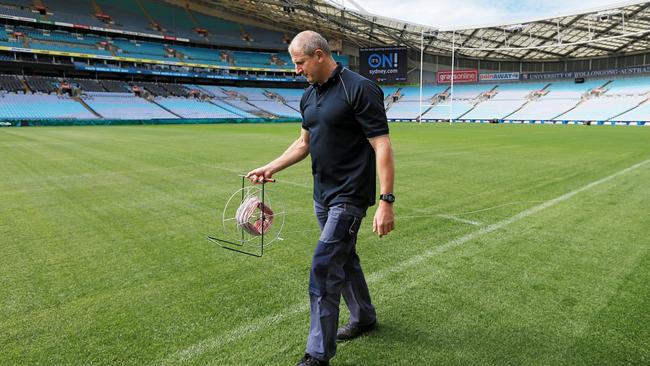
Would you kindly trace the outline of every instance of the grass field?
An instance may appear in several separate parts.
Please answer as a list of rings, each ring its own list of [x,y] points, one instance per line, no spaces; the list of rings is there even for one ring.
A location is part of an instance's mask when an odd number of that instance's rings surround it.
[[[284,240],[258,259],[223,250],[204,240],[206,234],[219,232],[218,210],[240,183],[236,174],[252,169],[280,153],[298,135],[298,124],[238,125],[22,128],[0,129],[0,364],[203,365],[292,365],[302,356],[308,325],[307,280],[311,253],[318,235],[311,207],[311,177],[307,161],[277,175],[278,183],[269,187],[276,202],[281,201],[287,212]],[[393,124],[391,132],[396,158],[397,231],[383,239],[373,237],[369,219],[363,223],[358,247],[378,311],[380,328],[371,335],[340,346],[334,365],[512,365],[650,364],[650,128],[491,125]]]

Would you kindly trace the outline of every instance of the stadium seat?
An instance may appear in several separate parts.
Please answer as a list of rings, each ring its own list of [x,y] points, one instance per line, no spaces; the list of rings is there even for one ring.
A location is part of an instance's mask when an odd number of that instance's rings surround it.
[[[293,108],[278,101],[262,100],[264,101],[250,101],[250,103],[259,109],[267,112],[278,117],[297,118],[301,117],[300,111]]]
[[[222,108],[217,103],[213,103],[209,100],[201,101],[194,99],[172,97],[170,98],[156,98],[154,102],[184,118],[192,119],[193,118],[206,119],[210,118],[215,119],[233,119],[244,118],[239,114],[233,113],[232,111]]]
[[[107,119],[141,120],[158,119],[178,119],[179,117],[169,112],[157,105],[142,98],[137,97],[130,93],[110,93],[90,92],[83,96],[84,102],[100,115]]]
[[[24,94],[4,93],[0,95],[0,118],[9,119],[67,119],[90,120],[98,118],[89,111],[80,103],[66,96],[59,96],[55,94]]]

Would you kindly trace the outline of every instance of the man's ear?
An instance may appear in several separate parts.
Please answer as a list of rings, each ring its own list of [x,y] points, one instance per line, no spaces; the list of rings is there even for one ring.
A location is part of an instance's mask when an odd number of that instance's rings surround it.
[[[316,55],[319,63],[323,62],[325,58],[324,56],[325,56],[324,52],[320,49],[316,49],[315,52]]]

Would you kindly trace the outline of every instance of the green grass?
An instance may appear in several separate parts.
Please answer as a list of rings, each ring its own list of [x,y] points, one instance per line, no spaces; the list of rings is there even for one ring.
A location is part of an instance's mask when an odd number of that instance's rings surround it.
[[[318,236],[311,206],[311,175],[307,161],[277,175],[278,183],[268,187],[276,202],[282,201],[287,212],[284,239],[259,259],[223,250],[205,241],[205,234],[219,234],[218,210],[240,183],[237,175],[261,164],[283,151],[299,132],[299,125],[239,125],[19,128],[0,130],[0,364],[100,364],[291,365],[302,356],[308,327],[307,286],[310,257]],[[369,218],[363,223],[358,247],[379,314],[380,330],[340,347],[333,365],[486,365],[649,364],[650,356],[650,162],[536,210],[525,211],[650,159],[650,128],[546,126],[393,124],[391,132],[396,158],[397,230],[384,239],[373,237]],[[452,215],[481,224],[474,225],[439,216]]]

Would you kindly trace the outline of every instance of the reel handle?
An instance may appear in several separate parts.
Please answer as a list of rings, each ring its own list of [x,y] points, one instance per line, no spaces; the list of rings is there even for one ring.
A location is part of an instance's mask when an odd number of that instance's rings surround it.
[[[276,182],[276,179],[270,178],[265,178],[263,182],[260,183],[274,183]],[[243,178],[247,178],[246,175],[238,175]],[[259,183],[261,182],[257,182]]]

